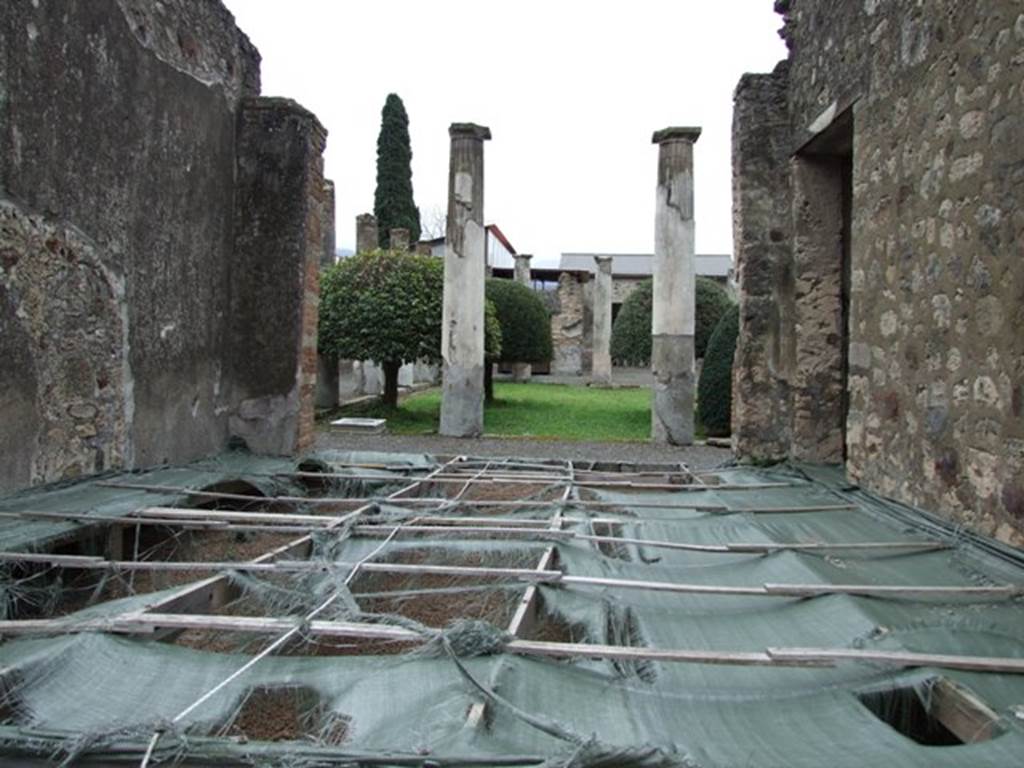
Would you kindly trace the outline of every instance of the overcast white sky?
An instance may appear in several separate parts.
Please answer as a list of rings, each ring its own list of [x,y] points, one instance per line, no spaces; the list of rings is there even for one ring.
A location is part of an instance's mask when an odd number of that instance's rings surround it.
[[[518,251],[535,254],[534,265],[555,264],[561,251],[652,252],[657,149],[650,142],[652,131],[671,125],[701,125],[704,132],[696,147],[696,224],[698,253],[732,252],[730,142],[732,92],[742,72],[769,71],[786,52],[775,31],[781,25],[770,0],[429,0],[341,2],[330,0],[225,0],[241,27],[261,51],[263,94],[292,97],[315,113],[329,131],[325,172],[337,185],[337,247],[354,246],[354,216],[373,209],[376,145],[381,109],[388,92],[399,93],[409,114],[413,157],[413,185],[424,226],[446,205],[449,123],[474,122],[491,127],[493,140],[485,145],[486,222],[498,224]]]

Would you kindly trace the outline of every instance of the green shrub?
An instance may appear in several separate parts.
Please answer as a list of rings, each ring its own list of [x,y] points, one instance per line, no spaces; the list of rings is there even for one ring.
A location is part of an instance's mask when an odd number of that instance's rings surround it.
[[[493,303],[500,326],[501,343],[499,355],[487,354],[491,360],[512,363],[538,363],[550,360],[553,353],[550,319],[541,298],[528,287],[508,279],[491,278],[486,281],[486,299]]]
[[[653,281],[649,279],[639,284],[624,302],[616,318],[613,328],[611,347],[612,358],[618,365],[645,366],[650,363],[651,349],[652,297]],[[696,281],[695,352],[697,358],[704,358],[711,334],[722,316],[733,304],[725,290],[717,282],[705,277],[698,277]]]
[[[734,305],[721,317],[709,340],[698,387],[698,403],[699,417],[707,435],[711,437],[728,436],[731,432],[732,367],[738,334],[739,308]]]
[[[321,275],[318,338],[318,347],[345,359],[372,360],[380,364],[385,375],[384,402],[390,405],[397,404],[398,370],[401,364],[420,360],[439,362],[440,353],[443,295],[443,261],[430,256],[413,253],[377,250],[343,259]]]

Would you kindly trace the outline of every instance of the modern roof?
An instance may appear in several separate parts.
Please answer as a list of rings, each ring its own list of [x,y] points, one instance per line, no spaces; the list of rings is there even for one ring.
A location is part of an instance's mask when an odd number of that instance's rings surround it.
[[[592,273],[596,271],[595,257],[612,257],[612,275],[627,276],[649,276],[653,274],[653,254],[630,254],[577,252],[561,254],[560,266],[561,270],[585,270]],[[697,276],[727,278],[733,267],[732,256],[728,254],[696,254],[695,259]]]

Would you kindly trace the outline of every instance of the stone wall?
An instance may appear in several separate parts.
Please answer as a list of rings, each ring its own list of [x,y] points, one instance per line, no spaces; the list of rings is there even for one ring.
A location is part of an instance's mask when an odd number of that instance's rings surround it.
[[[821,196],[800,191],[814,167],[813,143],[844,119],[850,120],[851,200],[848,219],[849,317],[848,376],[842,389],[842,328],[807,329],[797,317],[791,336],[798,351],[795,378],[814,374],[799,358],[800,344],[819,345],[817,360],[832,358],[818,397],[834,410],[843,394],[848,400],[845,441],[849,476],[875,491],[929,508],[1010,542],[1024,543],[1024,420],[1021,415],[1024,374],[1024,281],[1019,244],[1024,241],[1024,128],[1021,118],[1024,30],[1024,6],[1015,0],[937,0],[924,4],[907,0],[847,2],[832,0],[794,0],[788,4],[786,32],[791,48],[786,104],[790,154],[797,172],[788,188],[797,198],[789,225],[835,239],[834,211],[818,210],[819,224],[807,223],[808,204],[827,205]],[[818,264],[811,290],[817,292],[820,318],[835,313],[832,291],[840,266]],[[739,350],[758,344],[749,331],[771,317],[753,292],[742,293],[746,337]],[[800,243],[787,254],[749,251],[745,269],[779,273],[786,258],[799,259]],[[739,229],[747,227],[770,233],[772,222],[751,218],[743,193],[735,198]],[[771,454],[787,441],[781,433],[776,440],[736,442],[745,455]],[[801,456],[812,436],[807,431],[790,439],[787,453]],[[751,421],[741,409],[736,427],[741,436]],[[748,358],[740,368],[743,374],[758,368]],[[771,173],[785,175],[778,157]],[[764,401],[777,404],[766,385]],[[784,215],[774,221],[784,235]],[[746,103],[738,91],[737,114]],[[737,164],[752,159],[740,150]],[[801,408],[795,394],[789,405]],[[799,273],[792,284],[800,292]]]
[[[554,354],[550,370],[552,374],[567,375],[581,375],[590,370],[592,357],[592,302],[589,275],[585,273],[561,272],[559,276],[559,282],[552,307],[551,328]]]
[[[795,366],[791,195],[788,157],[791,150],[787,100],[788,86],[788,64],[782,62],[773,74],[743,76],[736,90],[733,123],[733,168],[734,242],[737,283],[740,296],[740,328],[734,362],[733,401],[733,432],[736,451],[741,455],[766,460],[782,459],[789,455],[792,427],[790,384]]]
[[[275,371],[253,370],[239,376],[237,344],[267,322],[253,317],[248,327],[230,309],[252,286],[245,273],[262,258],[280,258],[280,253],[252,239],[245,270],[234,262],[235,245],[259,225],[244,207],[237,210],[236,163],[274,151],[276,136],[238,152],[240,115],[259,92],[259,55],[220,3],[183,0],[91,0],[87,4],[43,0],[4,4],[0,10],[0,260],[0,436],[0,491],[116,467],[179,461],[223,450],[242,394],[252,387],[285,395],[294,387]],[[306,249],[316,243],[314,259],[322,252],[321,235],[311,223],[287,258],[306,263]],[[294,302],[298,283],[289,283],[272,292],[266,310]],[[273,188],[262,190],[261,212],[276,207]],[[319,156],[312,150],[300,161],[315,166]],[[283,350],[295,361],[294,339]]]

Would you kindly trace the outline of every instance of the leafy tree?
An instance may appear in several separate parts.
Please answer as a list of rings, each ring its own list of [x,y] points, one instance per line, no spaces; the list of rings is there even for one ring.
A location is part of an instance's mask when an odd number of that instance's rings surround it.
[[[549,315],[540,297],[528,287],[511,280],[492,278],[486,281],[486,296],[489,303],[493,303],[500,328],[501,346],[499,354],[489,354],[485,372],[485,388],[487,401],[493,400],[492,364],[496,362],[519,363],[537,363],[551,360],[553,350]]]
[[[356,255],[342,260],[322,274],[319,319],[319,344],[322,349],[334,352],[341,358],[377,361],[385,374],[384,404],[397,406],[399,369],[402,364],[419,360],[439,362],[440,355],[443,291],[443,262],[433,257],[414,253],[379,250]]]
[[[623,304],[614,322],[611,344],[611,356],[616,363],[633,366],[644,366],[649,364],[651,355],[651,338],[653,281],[649,278],[636,287]],[[696,281],[695,352],[697,358],[704,357],[711,334],[722,316],[734,304],[725,291],[717,282],[705,277],[698,277]]]
[[[377,250],[348,257],[321,274],[318,343],[321,350],[332,352],[340,358],[374,361],[381,365],[385,378],[384,405],[396,406],[398,398],[398,376],[400,365],[420,360],[436,363],[441,361],[441,335],[443,307],[443,260],[411,252]],[[494,306],[488,301],[485,306],[485,355],[501,357],[501,329]]]
[[[709,341],[698,385],[698,403],[699,417],[708,436],[728,436],[731,432],[732,372],[734,355],[737,342],[739,322],[739,308],[735,304],[722,316],[714,330]]]
[[[382,248],[390,247],[390,229],[395,228],[407,228],[410,233],[410,243],[419,241],[421,231],[419,211],[415,204],[413,195],[411,161],[412,155],[409,132],[409,120],[402,101],[398,95],[388,94],[381,116],[381,126],[377,143],[377,172],[374,211],[378,223],[379,243]]]

